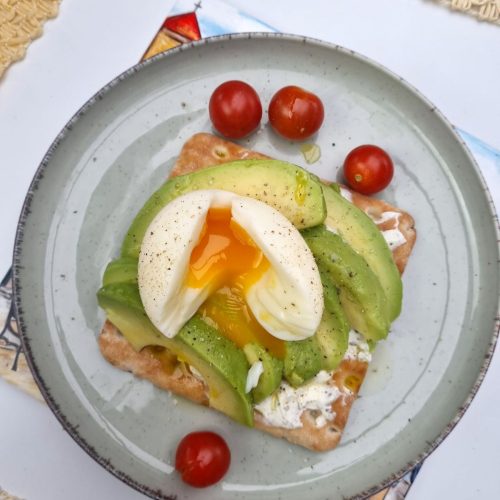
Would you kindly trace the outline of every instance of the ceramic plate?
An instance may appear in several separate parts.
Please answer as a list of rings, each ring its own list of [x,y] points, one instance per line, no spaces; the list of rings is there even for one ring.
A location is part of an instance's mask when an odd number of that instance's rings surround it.
[[[477,169],[455,132],[434,107],[402,80],[353,52],[317,41],[287,36],[262,34],[216,38],[181,47],[127,71],[92,98],[68,124],[48,152],[28,192],[17,235],[15,254],[16,304],[26,355],[48,404],[74,439],[103,466],[136,489],[159,498],[283,498],[342,498],[375,491],[411,467],[437,445],[460,417],[483,377],[493,346],[499,289],[497,237],[490,201]],[[168,175],[183,144],[195,132],[211,130],[207,109],[208,97],[218,84],[229,79],[244,79],[257,89],[265,106],[274,92],[284,85],[298,84],[320,95],[326,107],[325,123],[314,141],[321,147],[321,159],[309,168],[323,178],[334,179],[347,152],[358,144],[373,143],[389,150],[396,163],[395,179],[382,197],[415,216],[418,239],[404,276],[404,307],[387,340],[378,346],[360,398],[355,404],[343,439],[336,451],[316,454],[234,423],[223,416],[172,396],[107,364],[99,354],[96,338],[105,317],[95,299],[105,265],[116,256],[127,227],[142,204]],[[234,459],[229,473],[220,484],[203,491],[187,488],[173,471],[173,455],[180,436],[197,429],[213,429],[227,438]],[[278,139],[268,128],[265,116],[260,130],[241,143],[277,158],[305,165],[298,144]]]

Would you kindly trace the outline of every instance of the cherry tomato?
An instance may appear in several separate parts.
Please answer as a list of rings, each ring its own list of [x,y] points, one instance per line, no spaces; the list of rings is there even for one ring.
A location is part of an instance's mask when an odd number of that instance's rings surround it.
[[[224,439],[217,434],[209,431],[192,432],[185,436],[180,442],[176,451],[175,464],[176,470],[181,474],[183,481],[194,487],[205,487],[213,484],[219,481],[225,474],[229,468],[230,460],[230,451]]]
[[[392,179],[394,170],[392,161],[389,155],[382,149],[373,145],[362,145],[352,150],[345,159],[343,168],[344,172],[344,176],[349,186],[355,191],[368,195],[376,193],[387,187]]]
[[[268,111],[270,124],[279,134],[288,139],[295,140],[302,140],[309,137],[319,130],[323,122],[324,116],[324,110],[322,102],[315,94],[296,86],[287,86],[275,93],[270,102]]]
[[[262,106],[259,98],[255,90],[245,82],[234,80],[223,83],[214,90],[209,102],[209,112],[210,118],[215,129],[220,133],[226,137],[234,139],[242,138],[255,130],[258,126],[262,117]]]

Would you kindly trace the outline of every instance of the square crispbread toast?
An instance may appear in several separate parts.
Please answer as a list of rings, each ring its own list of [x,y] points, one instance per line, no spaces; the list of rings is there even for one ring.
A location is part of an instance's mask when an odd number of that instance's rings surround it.
[[[119,368],[133,373],[137,376],[147,379],[159,387],[203,405],[209,405],[207,384],[182,363],[176,363],[174,357],[164,352],[160,356],[152,346],[137,352],[108,320],[104,326],[99,337],[99,345],[102,355],[111,363]],[[337,367],[328,383],[338,388],[340,395],[332,404],[334,419],[317,425],[317,414],[309,409],[301,415],[302,427],[293,429],[276,427],[267,424],[259,412],[254,410],[255,427],[271,434],[315,451],[324,451],[333,449],[339,442],[347,421],[351,407],[355,400],[367,371],[368,363],[359,359],[345,359]],[[182,175],[209,166],[242,159],[263,159],[269,157],[206,133],[198,133],[189,139],[183,147],[170,176]],[[343,188],[343,194],[377,222],[382,213],[392,212],[392,217],[377,224],[381,232],[397,227],[406,241],[392,250],[393,258],[400,272],[404,270],[416,239],[413,218],[407,213],[383,201],[351,192]]]

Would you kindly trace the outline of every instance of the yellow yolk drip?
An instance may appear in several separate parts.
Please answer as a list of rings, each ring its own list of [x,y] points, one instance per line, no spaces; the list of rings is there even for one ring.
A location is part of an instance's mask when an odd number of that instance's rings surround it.
[[[274,356],[284,358],[284,342],[268,333],[257,321],[244,300],[244,292],[261,278],[262,274],[269,268],[269,262],[244,229],[233,220],[229,207],[219,209],[209,209],[204,227],[199,240],[191,255],[186,283],[189,288],[200,288],[209,285],[211,294],[199,310],[202,315],[211,319],[222,333],[240,347],[252,342],[257,342],[267,348]]]

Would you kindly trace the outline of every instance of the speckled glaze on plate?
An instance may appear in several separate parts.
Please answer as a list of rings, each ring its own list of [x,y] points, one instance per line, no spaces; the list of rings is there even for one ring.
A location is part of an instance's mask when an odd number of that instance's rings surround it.
[[[25,351],[37,382],[54,413],[74,439],[99,463],[136,489],[157,498],[224,499],[244,498],[331,499],[371,494],[405,472],[438,445],[462,415],[484,376],[495,342],[499,290],[497,234],[490,197],[474,163],[450,125],[431,104],[398,77],[349,50],[316,41],[286,35],[254,34],[210,39],[179,48],[134,67],[106,86],[77,113],[54,142],[33,180],[20,219],[14,254],[16,305]],[[382,197],[414,215],[419,238],[404,276],[404,307],[387,340],[378,346],[360,398],[355,404],[342,442],[334,452],[316,454],[231,422],[225,416],[174,397],[106,363],[99,354],[96,339],[105,315],[98,309],[95,295],[106,263],[118,254],[123,235],[137,210],[168,174],[184,141],[198,131],[211,131],[206,105],[212,90],[222,81],[238,78],[254,85],[266,107],[274,91],[287,84],[298,84],[322,96],[327,117],[315,141],[322,149],[321,159],[309,168],[324,178],[334,179],[347,152],[361,143],[376,143],[389,151],[397,163],[395,178]],[[196,429],[213,429],[225,437],[232,449],[232,469],[220,484],[201,491],[185,487],[173,470],[173,457],[179,437]],[[241,143],[278,158],[305,165],[297,144],[278,139],[268,128],[265,116],[260,130]]]

